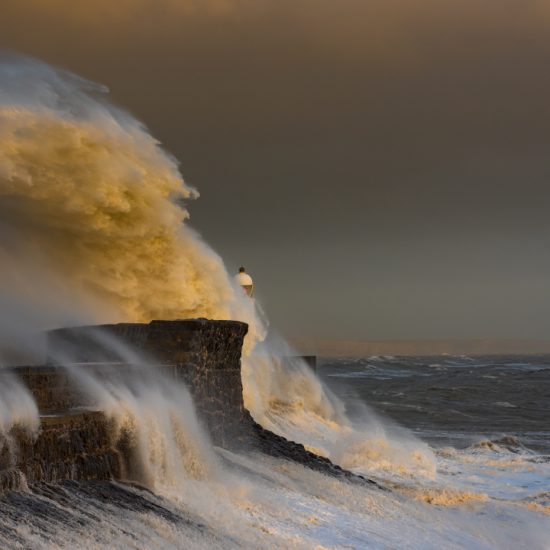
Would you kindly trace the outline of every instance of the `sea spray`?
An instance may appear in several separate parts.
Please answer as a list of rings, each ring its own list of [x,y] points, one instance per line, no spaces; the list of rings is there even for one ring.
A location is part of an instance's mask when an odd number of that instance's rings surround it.
[[[110,363],[78,364],[72,354],[73,350],[68,347],[64,350],[57,349],[52,359],[65,367],[76,389],[81,395],[86,407],[102,411],[112,423],[112,433],[113,445],[121,449],[122,455],[126,460],[123,475],[126,480],[141,484],[155,490],[180,487],[188,479],[214,479],[217,475],[219,465],[208,436],[197,418],[192,398],[184,384],[175,380],[166,373],[154,358],[135,350],[112,335],[98,328],[88,330],[89,342],[113,359]]]
[[[265,335],[265,325],[253,302],[235,287],[219,256],[184,222],[189,216],[184,203],[199,194],[182,180],[176,160],[161,149],[143,125],[127,113],[105,102],[106,88],[31,59],[10,56],[0,61],[0,256],[11,274],[8,286],[19,297],[33,292],[53,315],[42,320],[44,327],[66,323],[70,307],[50,307],[48,301],[70,306],[96,321],[148,321],[154,318],[170,319],[201,316],[216,319],[236,319],[248,322],[250,329],[244,345],[243,383],[246,404],[258,422],[346,465],[361,467],[358,457],[369,455],[368,449],[360,449],[362,438],[368,435],[352,426],[341,405],[313,375],[300,367],[290,369],[271,359],[250,354]],[[397,456],[384,433],[377,440],[391,450],[382,456]],[[338,450],[351,445],[355,450],[351,459]]]
[[[88,344],[93,343],[94,351],[111,359],[110,363],[78,363],[73,360],[71,348],[57,348],[53,360],[64,366],[77,391],[81,393],[87,408],[102,411],[112,423],[112,445],[119,449],[123,462],[123,480],[139,487],[144,487],[163,497],[193,516],[197,515],[231,541],[239,530],[239,539],[254,547],[260,546],[264,534],[250,527],[257,523],[250,511],[263,504],[264,499],[245,476],[225,467],[196,415],[193,400],[185,385],[175,380],[153,357],[133,348],[101,328],[87,330]],[[226,457],[234,456],[227,451]]]
[[[17,461],[17,455],[19,451],[17,440],[19,435],[33,439],[38,433],[40,424],[38,407],[32,394],[14,372],[6,366],[24,360],[31,363],[38,360],[42,356],[44,339],[32,333],[34,312],[32,304],[14,299],[6,288],[0,287],[0,469],[12,467]],[[9,271],[9,266],[3,266],[2,272]],[[23,479],[19,480],[24,483]]]
[[[12,427],[16,426],[31,432],[36,432],[39,426],[38,409],[31,393],[19,379],[7,366],[22,358],[32,361],[39,360],[44,350],[44,339],[32,333],[32,319],[34,315],[32,304],[14,300],[10,297],[7,289],[0,288],[0,434],[6,435]]]
[[[0,474],[0,484],[14,488],[26,488],[27,482],[25,475],[15,468],[19,458],[21,437],[33,440],[39,432],[39,421],[38,410],[34,399],[26,387],[11,373],[0,367]]]
[[[361,412],[351,419],[347,413],[344,404],[324,385],[303,360],[295,356],[290,360],[282,357],[296,355],[288,348],[279,348],[275,353],[266,345],[258,345],[254,353],[243,358],[243,382],[245,406],[250,410],[256,421],[272,431],[289,439],[303,444],[314,453],[327,457],[340,466],[358,473],[369,474],[398,474],[404,476],[419,475],[433,479],[436,469],[436,459],[429,446],[416,438],[407,430],[394,425],[364,405]]]
[[[0,436],[9,434],[10,430],[15,427],[34,434],[38,430],[39,424],[38,410],[33,397],[24,385],[13,375],[0,367]]]
[[[124,476],[126,480],[136,482],[157,490],[164,486],[177,486],[187,478],[202,479],[214,475],[216,468],[215,456],[204,431],[199,427],[190,395],[183,385],[158,375],[152,376],[150,367],[118,366],[122,372],[114,372],[115,368],[86,371],[84,367],[71,369],[71,377],[78,380],[78,387],[86,393],[92,407],[102,411],[113,423],[112,439],[115,446],[123,449],[129,458]]]
[[[0,63],[0,256],[15,273],[20,292],[40,282],[42,293],[55,295],[57,301],[71,303],[93,314],[96,321],[149,321],[155,318],[167,319],[197,317],[217,319],[239,318],[250,323],[258,335],[251,334],[250,341],[263,338],[263,328],[256,318],[254,309],[234,286],[219,256],[191,229],[182,223],[190,216],[183,203],[199,194],[182,180],[175,158],[162,150],[143,125],[130,115],[105,101],[106,88],[26,57],[3,56]],[[54,289],[47,285],[51,277],[58,282]],[[53,276],[41,279],[43,272]]]

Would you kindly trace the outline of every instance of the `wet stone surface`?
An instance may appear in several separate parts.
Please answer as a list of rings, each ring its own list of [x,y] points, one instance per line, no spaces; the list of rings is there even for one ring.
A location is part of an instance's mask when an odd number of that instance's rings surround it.
[[[111,439],[112,427],[103,414],[95,412],[82,412],[61,416],[43,418],[38,435],[30,434],[17,428],[13,429],[7,434],[0,437],[0,491],[20,488],[24,481],[30,484],[40,481],[54,483],[68,479],[73,480],[108,479],[120,477],[119,453],[113,446]]]
[[[326,458],[317,455],[309,451],[301,444],[290,441],[265,429],[250,418],[254,434],[253,445],[256,449],[270,456],[284,459],[301,464],[313,470],[354,483],[364,484],[386,490],[386,489],[374,481],[343,469]]]

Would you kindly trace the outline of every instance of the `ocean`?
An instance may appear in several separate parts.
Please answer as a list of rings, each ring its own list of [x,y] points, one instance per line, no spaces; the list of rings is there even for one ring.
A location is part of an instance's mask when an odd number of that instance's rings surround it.
[[[182,475],[162,480],[151,490],[119,483],[67,482],[57,486],[42,485],[5,495],[0,500],[0,548],[186,548],[295,548],[312,549],[413,548],[550,549],[550,447],[547,416],[550,403],[550,357],[421,357],[375,357],[360,359],[322,359],[317,370],[333,398],[342,403],[356,431],[339,455],[330,456],[352,470],[379,482],[381,488],[331,477],[294,463],[253,452],[237,453],[211,447],[212,465],[206,475]],[[151,451],[163,444],[158,433],[151,442]],[[359,433],[370,441],[354,450]]]
[[[478,492],[513,504],[536,503],[549,512],[550,496],[550,356],[512,357],[501,356],[471,357],[465,356],[403,357],[386,356],[357,359],[323,360],[318,372],[333,391],[346,403],[351,416],[365,404],[404,427],[429,444],[437,456],[439,477],[460,488]]]
[[[522,448],[550,456],[550,356],[514,357],[499,356],[475,357],[462,356],[406,357],[383,356],[364,359],[325,359],[320,362],[318,372],[332,390],[345,401],[351,412],[358,401],[367,404],[404,426],[435,447],[451,446],[462,449],[483,439],[488,440],[507,438],[503,445],[517,450]]]

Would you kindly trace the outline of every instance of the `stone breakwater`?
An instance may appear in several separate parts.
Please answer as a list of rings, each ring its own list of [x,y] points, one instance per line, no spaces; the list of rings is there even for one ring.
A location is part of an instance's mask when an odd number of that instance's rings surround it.
[[[38,482],[56,483],[65,480],[108,480],[121,478],[122,457],[111,439],[111,425],[102,414],[97,412],[71,412],[64,415],[42,416],[40,429],[38,435],[32,435],[16,427],[7,434],[1,435],[0,466],[0,491],[16,489]]]
[[[211,321],[204,318],[178,321],[153,321],[148,324],[122,324],[60,329],[50,332],[48,340],[48,363],[53,364],[56,358],[64,354],[70,356],[72,361],[83,364],[86,368],[97,368],[120,360],[120,355],[109,343],[97,338],[98,333],[111,336],[139,354],[141,359],[151,363],[152,367],[161,368],[170,376],[185,383],[193,397],[197,413],[209,431],[214,444],[221,446],[230,446],[247,435],[247,417],[243,402],[240,363],[243,341],[248,329],[245,323],[233,321]],[[55,396],[53,401],[60,402],[63,396]],[[39,409],[49,404],[38,402]],[[124,368],[122,364],[110,368]]]
[[[226,448],[259,452],[295,461],[319,471],[361,483],[369,481],[343,470],[325,459],[306,451],[302,445],[288,441],[264,429],[256,423],[244,407],[240,367],[242,344],[248,328],[244,323],[232,321],[212,321],[204,319],[153,321],[148,324],[121,324],[59,329],[48,333],[48,356],[45,366],[13,367],[6,370],[16,374],[34,396],[40,413],[40,427],[37,434],[29,434],[16,426],[9,433],[0,434],[0,491],[14,489],[25,483],[47,482],[52,483],[68,480],[88,480],[125,479],[131,451],[124,443],[113,441],[110,421],[100,412],[91,410],[84,396],[72,382],[65,369],[56,365],[56,359],[63,356],[87,369],[124,369],[125,365],[120,363],[120,357],[106,341],[115,338],[149,360],[153,368],[160,368],[176,380],[185,382],[194,400],[198,415],[209,432],[214,444]]]

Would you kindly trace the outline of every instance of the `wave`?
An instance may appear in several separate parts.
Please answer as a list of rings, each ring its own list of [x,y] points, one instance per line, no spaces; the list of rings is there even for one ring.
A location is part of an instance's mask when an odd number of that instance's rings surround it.
[[[448,488],[422,488],[417,487],[413,488],[402,488],[401,492],[419,501],[438,506],[456,506],[477,503],[486,503],[489,499],[488,495],[484,493],[478,493]]]
[[[500,452],[507,451],[517,453],[526,448],[524,446],[517,437],[509,435],[505,435],[501,437],[493,439],[484,439],[475,443],[469,447],[472,449],[486,449],[495,452]]]
[[[187,225],[187,203],[199,194],[182,180],[177,163],[133,116],[107,103],[103,87],[34,60],[13,56],[0,59],[0,284],[2,344],[15,339],[5,331],[15,317],[17,327],[41,329],[80,319],[99,321],[143,321],[189,317],[231,318],[249,322],[242,369],[245,405],[261,425],[353,471],[409,483],[405,494],[346,482],[258,452],[240,455],[214,448],[195,415],[194,405],[185,388],[151,370],[147,359],[112,342],[129,368],[124,373],[115,367],[98,375],[72,366],[71,357],[59,357],[95,409],[101,410],[113,421],[113,444],[131,451],[125,474],[127,484],[66,483],[56,487],[40,485],[0,497],[0,543],[2,547],[64,548],[87,547],[273,548],[396,547],[544,547],[550,530],[529,528],[531,510],[515,510],[473,489],[429,486],[442,462],[427,444],[366,408],[352,420],[344,403],[333,395],[303,362],[282,360],[288,349],[266,350],[258,346],[267,330],[261,312],[235,288],[220,257]],[[0,428],[7,432],[15,425],[37,427],[38,417],[34,401],[15,383],[0,386]],[[486,506],[483,517],[455,514],[445,508],[464,503]],[[512,443],[498,439],[476,449],[505,449]],[[532,506],[546,506],[544,499],[526,502]],[[454,471],[466,463],[452,459]],[[399,363],[390,355],[379,360]]]
[[[281,355],[289,355],[289,350],[275,353],[264,348],[263,353],[254,353],[243,360],[243,382],[245,406],[250,410],[256,421],[266,428],[292,441],[300,442],[309,450],[353,472],[374,475],[388,475],[434,477],[436,470],[435,458],[428,445],[419,440],[406,430],[393,425],[365,406],[357,419],[351,420],[347,413],[345,405],[324,385],[304,362],[297,358],[290,361],[281,359]]]
[[[70,311],[96,321],[128,321],[147,322],[156,318],[208,317],[214,319],[236,318],[249,322],[251,330],[250,342],[263,338],[264,327],[253,306],[234,285],[221,259],[185,222],[189,216],[185,203],[197,197],[198,192],[182,180],[177,161],[163,150],[141,122],[105,101],[106,88],[35,60],[18,56],[3,56],[0,61],[0,259],[4,268],[0,276],[0,290],[23,304],[34,304],[33,314],[46,326],[64,324]]]

